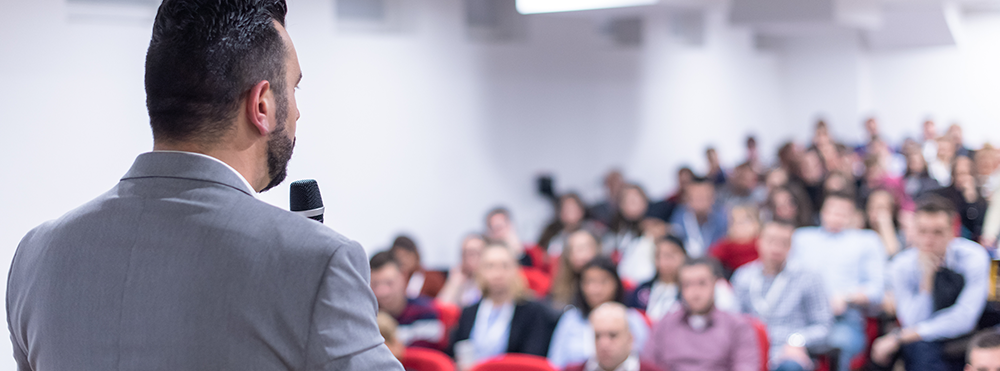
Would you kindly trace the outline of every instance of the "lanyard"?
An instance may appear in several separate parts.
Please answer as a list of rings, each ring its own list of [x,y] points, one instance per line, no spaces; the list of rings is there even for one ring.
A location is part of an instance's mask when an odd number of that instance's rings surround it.
[[[705,248],[705,244],[701,229],[696,221],[694,213],[689,210],[685,210],[684,219],[684,227],[687,237],[687,244],[686,249],[689,256],[696,257],[702,256]]]
[[[764,278],[762,266],[761,275],[755,275],[751,278],[749,291],[751,303],[758,314],[762,317],[768,315],[774,309],[781,297],[789,279],[788,274],[783,270],[777,274],[766,294],[763,289],[763,284]]]

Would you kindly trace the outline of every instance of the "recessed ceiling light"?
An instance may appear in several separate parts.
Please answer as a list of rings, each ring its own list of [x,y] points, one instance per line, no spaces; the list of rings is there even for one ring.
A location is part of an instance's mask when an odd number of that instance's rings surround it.
[[[659,0],[516,0],[517,11],[522,14],[530,14],[560,12],[625,7],[657,4]]]

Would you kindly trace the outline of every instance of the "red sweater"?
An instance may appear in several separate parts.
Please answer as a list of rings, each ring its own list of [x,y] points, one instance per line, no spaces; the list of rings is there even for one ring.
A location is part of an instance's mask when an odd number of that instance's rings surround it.
[[[756,238],[746,243],[737,243],[727,237],[717,242],[710,249],[710,255],[718,259],[727,270],[731,272],[741,266],[758,258],[757,243]]]

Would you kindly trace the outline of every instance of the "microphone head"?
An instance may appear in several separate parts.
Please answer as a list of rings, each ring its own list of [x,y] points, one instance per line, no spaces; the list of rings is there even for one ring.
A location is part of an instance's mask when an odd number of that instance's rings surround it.
[[[314,179],[307,179],[293,182],[290,186],[290,210],[322,222],[323,220],[323,211],[324,207],[318,184]]]

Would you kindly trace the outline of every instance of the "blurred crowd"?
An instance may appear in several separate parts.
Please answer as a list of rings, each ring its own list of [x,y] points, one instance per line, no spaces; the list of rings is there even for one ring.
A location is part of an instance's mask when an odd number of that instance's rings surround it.
[[[486,212],[482,231],[463,238],[459,263],[447,272],[429,271],[421,265],[420,250],[412,238],[399,236],[388,250],[371,257],[371,284],[378,301],[383,334],[394,353],[403,359],[407,348],[431,348],[449,355],[463,371],[489,358],[515,353],[545,357],[554,368],[570,370],[893,370],[959,370],[996,359],[971,350],[997,351],[996,269],[992,262],[1000,225],[1000,152],[989,145],[974,150],[967,147],[959,124],[942,131],[931,120],[922,124],[922,137],[889,144],[873,118],[865,122],[867,143],[838,143],[824,122],[817,122],[810,143],[787,142],[778,149],[775,164],[763,163],[754,137],[746,138],[745,161],[730,170],[722,167],[715,148],[705,150],[709,171],[703,175],[684,167],[677,172],[678,189],[665,197],[651,196],[616,170],[603,179],[607,198],[589,206],[577,193],[551,194],[555,216],[536,240],[523,239],[514,226],[512,211],[502,207]]]

